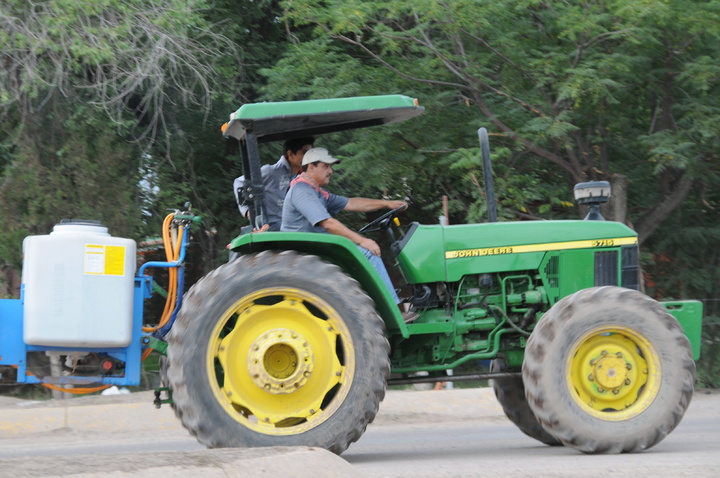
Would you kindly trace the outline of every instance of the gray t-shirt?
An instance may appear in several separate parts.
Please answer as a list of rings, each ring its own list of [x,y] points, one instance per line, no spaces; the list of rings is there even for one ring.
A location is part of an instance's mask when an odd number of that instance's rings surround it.
[[[348,198],[329,193],[327,198],[319,191],[315,190],[311,185],[304,182],[298,182],[290,188],[283,205],[281,231],[304,232],[313,232],[328,233],[325,229],[317,224],[326,219],[333,217],[345,208],[348,202]]]
[[[282,217],[282,211],[284,200],[292,178],[292,173],[290,165],[283,155],[276,164],[270,165],[264,165],[261,167],[264,195],[264,206],[270,231],[279,231]],[[238,197],[238,190],[244,186],[245,177],[241,176],[234,180],[234,192],[239,209],[244,218],[247,215],[248,207],[242,203],[242,197]]]

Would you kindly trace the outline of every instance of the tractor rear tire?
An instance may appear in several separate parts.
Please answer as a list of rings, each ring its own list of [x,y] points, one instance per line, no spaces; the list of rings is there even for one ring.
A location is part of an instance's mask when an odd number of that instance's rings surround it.
[[[507,418],[519,428],[524,434],[545,444],[551,446],[563,446],[561,442],[546,431],[537,419],[528,404],[526,399],[523,381],[521,376],[513,376],[515,377],[496,378],[492,379],[492,385],[496,396]],[[495,359],[491,361],[490,372],[505,372],[507,368],[504,360],[500,359]]]
[[[318,257],[289,252],[267,252],[242,257],[223,265],[203,278],[189,291],[169,336],[167,379],[173,394],[176,414],[187,429],[208,447],[314,446],[324,448],[339,454],[360,437],[374,417],[384,396],[389,372],[389,344],[384,334],[384,323],[378,315],[373,302],[355,281],[336,266],[322,261]]]
[[[582,290],[559,301],[538,323],[527,343],[523,368],[523,376],[528,403],[543,427],[564,444],[585,453],[608,453],[639,452],[658,444],[679,424],[692,398],[695,372],[690,344],[676,319],[659,303],[638,291],[608,286]]]

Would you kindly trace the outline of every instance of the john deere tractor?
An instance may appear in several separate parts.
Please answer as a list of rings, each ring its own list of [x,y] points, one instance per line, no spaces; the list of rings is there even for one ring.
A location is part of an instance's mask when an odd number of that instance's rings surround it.
[[[578,200],[590,206],[589,220],[507,222],[455,225],[395,224],[396,210],[382,216],[362,230],[383,229],[393,232],[392,255],[413,295],[409,299],[420,318],[407,325],[377,273],[350,240],[331,234],[269,232],[240,234],[229,246],[235,258],[193,285],[168,336],[166,381],[172,392],[176,414],[199,441],[211,447],[316,446],[340,453],[360,437],[375,417],[388,385],[441,380],[490,379],[507,416],[526,434],[548,445],[564,445],[588,453],[638,452],[658,443],[677,426],[691,400],[700,341],[702,307],[698,301],[658,302],[639,291],[638,234],[621,223],[600,220],[597,207],[609,194],[607,183],[591,182],[576,187]],[[262,143],[404,121],[420,115],[424,109],[410,97],[388,96],[248,104],[233,113],[223,133],[239,141],[247,188],[241,193],[249,204],[254,227],[265,223],[259,149]],[[487,373],[447,375],[445,371],[481,361],[491,361]],[[485,135],[482,149],[489,152]]]
[[[638,235],[623,224],[603,220],[598,207],[610,194],[608,183],[594,181],[575,186],[576,199],[590,208],[586,220],[496,222],[486,130],[479,130],[488,197],[488,223],[455,225],[396,224],[397,210],[387,212],[359,231],[385,230],[391,235],[393,263],[403,275],[417,319],[407,324],[378,274],[350,240],[331,234],[271,232],[252,233],[265,223],[259,149],[262,143],[410,120],[424,111],[411,97],[383,96],[244,105],[233,114],[223,133],[239,140],[246,182],[241,196],[249,203],[252,225],[230,244],[233,259],[201,279],[184,295],[184,262],[190,228],[202,219],[189,206],[168,214],[162,227],[167,260],[146,262],[136,271],[136,241],[114,237],[98,221],[70,220],[59,222],[49,235],[27,237],[23,244],[23,269],[20,299],[0,299],[0,369],[4,382],[41,384],[64,392],[90,393],[112,385],[139,385],[142,361],[153,351],[165,355],[161,372],[166,386],[156,392],[155,404],[170,403],[185,426],[209,447],[317,446],[341,453],[362,434],[376,414],[388,385],[453,380],[492,379],[495,393],[507,416],[526,434],[548,445],[564,445],[588,453],[638,452],[658,443],[677,426],[690,402],[700,345],[702,307],[698,301],[657,302],[639,291]],[[166,307],[156,326],[144,324],[144,301],[153,294],[153,278],[148,269],[169,269]],[[488,372],[460,374],[462,364],[491,363]]]

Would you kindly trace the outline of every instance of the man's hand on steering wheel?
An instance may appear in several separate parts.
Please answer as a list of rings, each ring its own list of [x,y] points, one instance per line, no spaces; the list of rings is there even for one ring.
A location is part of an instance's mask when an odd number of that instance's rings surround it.
[[[395,216],[400,212],[406,209],[409,205],[404,201],[395,200],[387,202],[388,207],[396,206],[386,213],[377,218],[361,228],[357,233],[371,232],[383,229],[387,229]]]
[[[405,201],[399,200],[389,200],[391,201],[387,201],[387,209],[392,209],[390,210],[398,209],[402,210],[407,209],[408,205]]]

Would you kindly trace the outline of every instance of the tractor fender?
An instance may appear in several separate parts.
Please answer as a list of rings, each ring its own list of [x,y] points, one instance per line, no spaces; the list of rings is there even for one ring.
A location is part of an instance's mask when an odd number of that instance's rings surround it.
[[[394,302],[390,293],[379,275],[354,243],[348,239],[338,235],[301,232],[261,232],[241,235],[232,240],[228,247],[232,258],[268,250],[284,251],[291,250],[320,257],[324,261],[337,265],[349,276],[356,280],[375,303],[378,312],[385,323],[387,330],[394,334],[399,334],[406,338],[409,337],[408,329],[402,318],[401,312]]]

